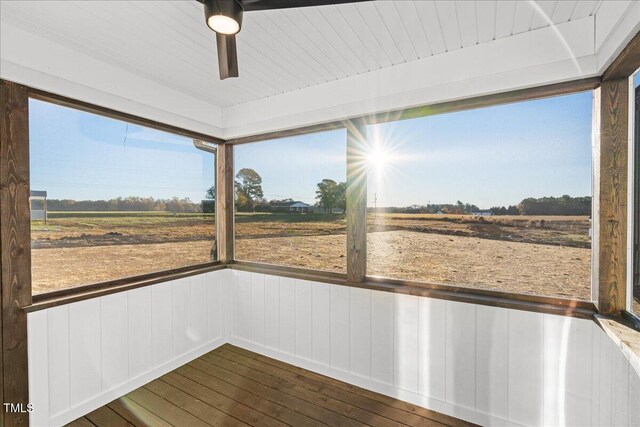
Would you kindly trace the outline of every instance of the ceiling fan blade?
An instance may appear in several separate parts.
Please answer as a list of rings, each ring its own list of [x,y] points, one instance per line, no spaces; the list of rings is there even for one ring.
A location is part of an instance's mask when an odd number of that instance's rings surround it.
[[[223,80],[230,77],[239,77],[237,55],[236,39],[235,35],[227,35],[216,33],[217,48],[219,67],[220,79]]]
[[[272,9],[295,8],[313,6],[318,6],[351,3],[366,1],[371,1],[369,0],[244,0],[241,2],[245,11],[266,10]]]
[[[334,5],[339,4],[363,2],[373,0],[240,0],[244,10],[245,11],[267,10],[272,9],[295,8],[314,6]],[[195,0],[200,3],[204,3],[204,0]]]

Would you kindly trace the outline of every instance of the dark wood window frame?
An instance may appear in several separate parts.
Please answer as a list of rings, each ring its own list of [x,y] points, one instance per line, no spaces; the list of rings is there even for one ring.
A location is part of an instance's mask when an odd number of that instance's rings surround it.
[[[233,260],[228,267],[235,269],[336,284],[395,292],[488,305],[586,318],[590,318],[597,310],[595,304],[589,301],[483,290],[459,286],[370,276],[366,274],[366,180],[360,175],[366,172],[359,166],[364,155],[361,147],[366,147],[366,126],[381,123],[429,116],[570,94],[597,89],[601,83],[601,78],[592,78],[472,98],[362,116],[338,121],[227,140],[226,145],[232,146],[338,129],[347,129],[347,274],[333,273],[296,267],[274,265],[256,262]]]
[[[640,289],[640,86],[634,88],[633,82],[634,74],[629,76],[630,82],[630,105],[633,105],[633,116],[630,116],[631,122],[629,125],[633,130],[630,143],[633,147],[633,170],[630,171],[633,190],[633,201],[632,208],[633,214],[631,250],[631,271],[632,275],[629,281],[628,291],[628,305],[627,310],[623,312],[623,317],[631,323],[638,330],[640,330],[640,313],[634,311],[632,307],[634,295],[634,290]],[[635,72],[640,73],[640,68]]]
[[[27,325],[27,314],[22,308],[31,304],[30,228],[29,195],[28,100],[27,89],[21,85],[0,81],[0,256],[2,264],[0,271],[0,291],[2,304],[0,308],[0,373],[0,401],[9,403],[26,405],[29,400],[28,378]],[[6,412],[4,408],[0,414],[0,425],[28,425],[28,413],[16,413]]]
[[[366,181],[356,175],[358,171],[353,165],[360,161],[363,154],[357,152],[366,142],[364,129],[367,125],[500,105],[597,89],[601,83],[600,77],[580,80],[472,98],[362,116],[339,121],[234,139],[227,141],[65,97],[26,87],[29,97],[153,128],[218,144],[216,175],[216,206],[217,216],[216,227],[219,261],[124,278],[34,295],[30,303],[22,306],[28,312],[130,289],[224,268],[240,269],[357,287],[366,286],[370,288],[482,304],[525,309],[531,311],[551,312],[571,316],[588,317],[596,312],[596,306],[589,301],[509,293],[458,286],[367,276],[366,271],[366,231],[364,227],[366,215]],[[318,132],[340,128],[347,129],[347,151],[348,201],[347,212],[348,222],[347,274],[343,274],[236,260],[234,255],[233,156],[235,145]]]
[[[31,311],[56,305],[122,291],[152,284],[176,279],[219,269],[224,267],[223,261],[215,261],[152,272],[100,282],[66,288],[34,295],[31,296],[31,303],[24,309]],[[220,148],[223,147],[224,141],[215,137],[173,126],[77,100],[31,88],[25,87],[27,99],[34,99],[113,119],[122,121],[216,145]],[[218,180],[218,156],[216,152],[216,180]],[[218,248],[218,252],[224,255],[224,248]],[[26,164],[27,173],[30,168]],[[216,236],[218,231],[216,226]]]
[[[612,269],[609,273],[610,280],[606,282],[600,281],[599,298],[599,311],[604,314],[622,318],[630,326],[640,331],[640,314],[632,312],[628,304],[633,298],[633,286],[637,286],[640,277],[638,263],[638,241],[640,237],[639,189],[640,179],[639,151],[637,145],[634,146],[634,156],[631,170],[627,170],[629,144],[637,140],[637,110],[634,118],[630,121],[629,113],[636,101],[637,97],[632,98],[629,89],[634,73],[640,69],[640,32],[638,32],[613,61],[602,76],[601,99],[607,100],[600,108],[602,116],[607,118],[600,120],[600,133],[602,138],[609,139],[611,151],[608,155],[610,164],[619,163],[623,172],[618,175],[615,166],[604,183],[610,187],[612,196],[608,199],[615,205],[617,210],[614,221],[609,221],[614,236],[607,252]],[[633,204],[629,205],[627,199],[627,186],[631,177]],[[631,233],[631,251],[627,253],[627,236]],[[632,127],[636,127],[633,138],[629,141],[629,132]],[[627,224],[627,209],[631,212],[630,224]],[[631,277],[627,278],[627,271],[631,272]],[[632,267],[627,270],[628,262]],[[622,210],[625,215],[622,219]]]

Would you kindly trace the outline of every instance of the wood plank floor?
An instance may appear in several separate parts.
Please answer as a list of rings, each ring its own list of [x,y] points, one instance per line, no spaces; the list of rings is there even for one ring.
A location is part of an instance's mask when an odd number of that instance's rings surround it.
[[[72,422],[69,426],[219,426],[389,426],[468,426],[466,422],[324,376],[227,344]]]

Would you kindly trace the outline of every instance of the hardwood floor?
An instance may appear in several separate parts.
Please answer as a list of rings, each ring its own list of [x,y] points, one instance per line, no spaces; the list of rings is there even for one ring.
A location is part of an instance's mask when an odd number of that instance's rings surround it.
[[[227,344],[72,422],[69,426],[83,427],[104,426],[262,426],[399,426],[468,426],[466,422],[318,374]]]

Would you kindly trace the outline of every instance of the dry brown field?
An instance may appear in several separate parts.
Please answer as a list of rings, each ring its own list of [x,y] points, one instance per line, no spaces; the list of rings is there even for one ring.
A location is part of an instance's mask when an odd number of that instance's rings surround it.
[[[591,255],[589,234],[590,220],[586,217],[525,217],[521,216],[475,217],[459,215],[403,214],[370,214],[368,220],[368,273],[372,275],[511,292],[584,299],[590,299],[590,271]],[[214,221],[211,215],[148,213],[65,213],[57,217],[53,214],[47,225],[35,221],[32,226],[33,254],[33,287],[35,293],[141,274],[209,261],[214,235]],[[237,259],[320,270],[344,272],[346,268],[346,241],[344,215],[237,214],[236,219],[236,253]]]

